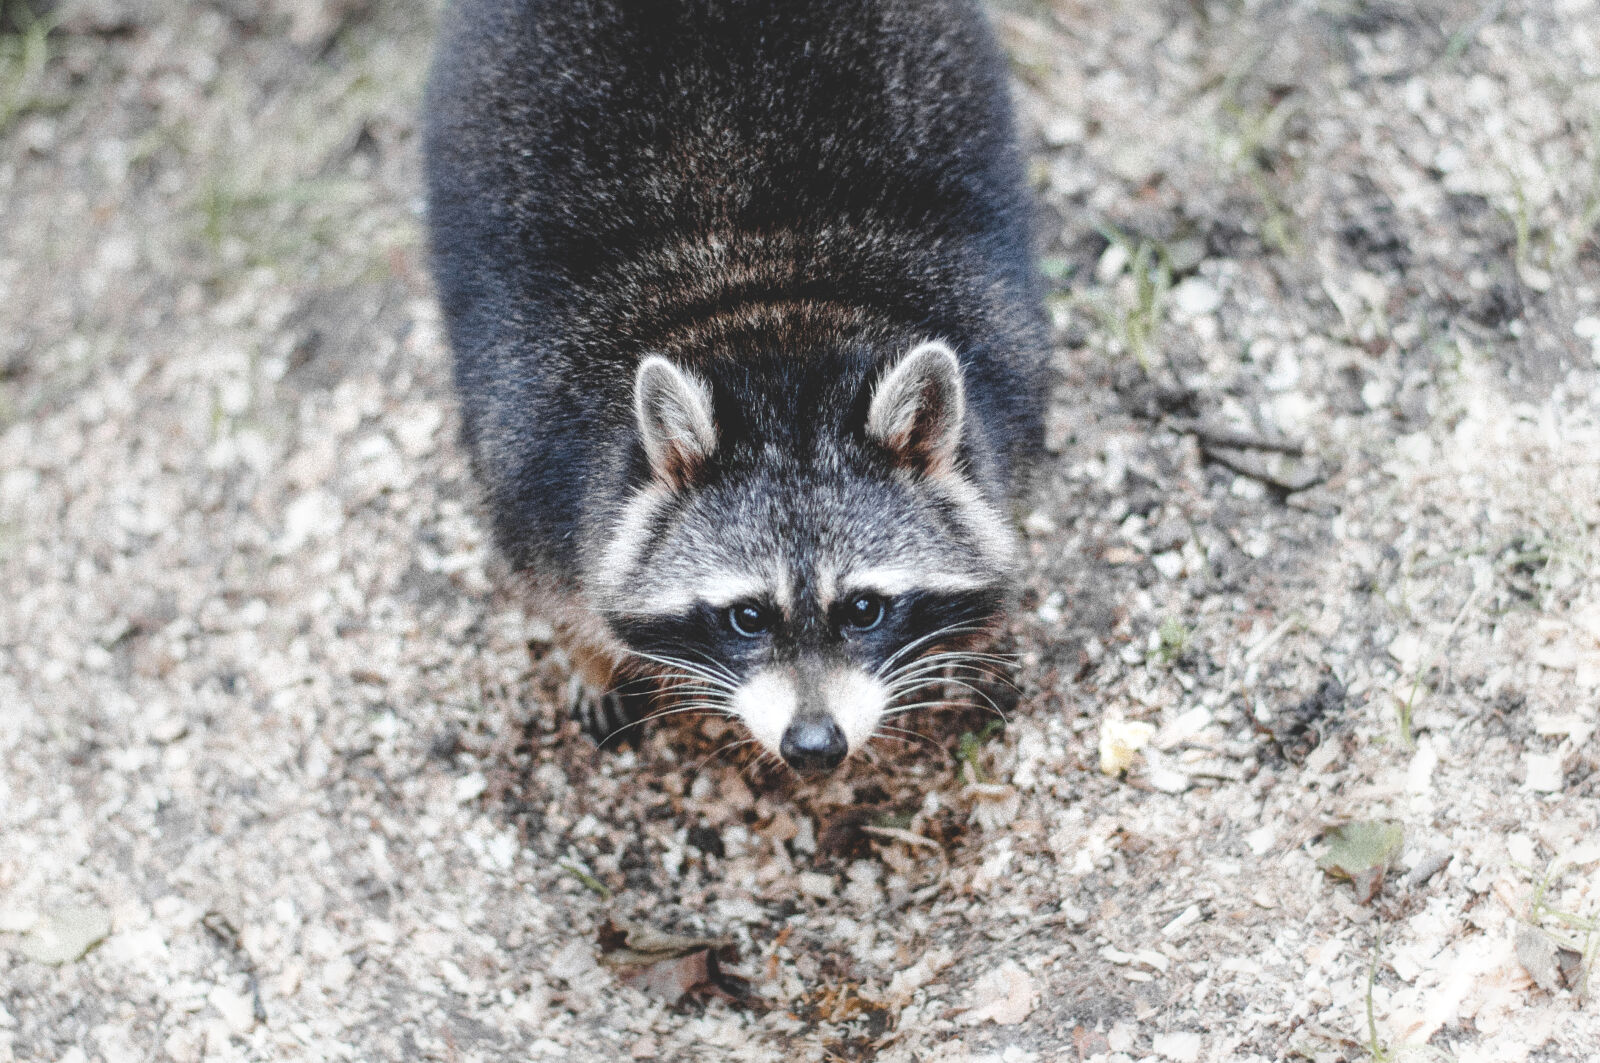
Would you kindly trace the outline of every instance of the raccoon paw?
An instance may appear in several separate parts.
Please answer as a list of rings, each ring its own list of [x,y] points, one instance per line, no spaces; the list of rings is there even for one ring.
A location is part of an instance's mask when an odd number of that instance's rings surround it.
[[[645,717],[647,705],[643,698],[616,691],[598,691],[574,677],[569,694],[569,716],[580,725],[582,732],[599,746],[604,747],[616,739],[618,744],[624,744],[638,728],[632,727]]]

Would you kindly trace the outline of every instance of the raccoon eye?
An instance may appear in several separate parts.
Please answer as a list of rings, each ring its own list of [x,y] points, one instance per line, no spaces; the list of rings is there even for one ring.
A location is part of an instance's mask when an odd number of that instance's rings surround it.
[[[870,630],[878,626],[885,614],[885,604],[882,598],[875,594],[865,593],[854,596],[847,604],[844,611],[844,621],[850,628],[860,631]]]
[[[728,623],[735,633],[746,638],[754,638],[769,631],[774,624],[775,618],[773,611],[765,606],[750,602],[742,602],[730,607],[727,614]]]

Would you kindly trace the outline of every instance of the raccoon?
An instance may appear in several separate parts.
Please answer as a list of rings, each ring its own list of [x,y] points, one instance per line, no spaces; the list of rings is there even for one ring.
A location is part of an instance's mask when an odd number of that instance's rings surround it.
[[[496,542],[572,654],[578,718],[598,741],[655,710],[704,710],[736,717],[759,746],[801,773],[828,772],[881,731],[896,710],[941,696],[947,664],[981,645],[1002,620],[1019,561],[1010,511],[1039,446],[1047,339],[1030,247],[1030,213],[1002,58],[976,5],[965,0],[457,0],[446,16],[425,99],[424,151],[433,273],[447,326],[467,448],[486,496]]]

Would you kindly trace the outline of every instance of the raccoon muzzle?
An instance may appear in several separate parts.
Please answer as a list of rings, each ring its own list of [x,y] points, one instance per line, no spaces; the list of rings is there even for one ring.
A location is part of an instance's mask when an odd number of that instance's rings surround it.
[[[831,716],[807,715],[796,718],[784,731],[779,751],[784,761],[793,769],[803,775],[820,774],[832,771],[842,763],[849,751],[848,743],[843,731]]]

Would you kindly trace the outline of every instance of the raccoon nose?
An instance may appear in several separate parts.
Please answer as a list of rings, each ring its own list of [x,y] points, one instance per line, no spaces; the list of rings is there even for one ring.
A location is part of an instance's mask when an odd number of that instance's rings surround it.
[[[780,745],[780,753],[791,768],[803,774],[817,774],[833,770],[842,762],[848,751],[848,743],[838,724],[830,717],[796,718],[785,730]]]

